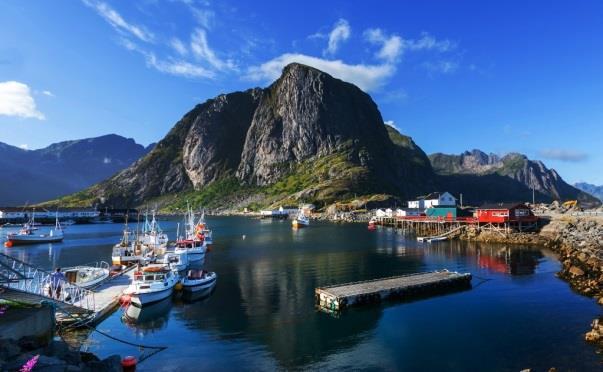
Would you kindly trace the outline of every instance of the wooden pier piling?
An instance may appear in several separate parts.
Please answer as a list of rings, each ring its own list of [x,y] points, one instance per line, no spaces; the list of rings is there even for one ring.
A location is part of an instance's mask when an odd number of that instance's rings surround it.
[[[316,304],[320,309],[330,311],[340,311],[348,307],[377,302],[390,298],[409,299],[419,296],[424,296],[433,293],[440,293],[444,291],[463,288],[470,288],[472,276],[470,273],[461,273],[444,270],[432,272],[421,273],[350,283],[319,288],[315,288],[315,298]]]

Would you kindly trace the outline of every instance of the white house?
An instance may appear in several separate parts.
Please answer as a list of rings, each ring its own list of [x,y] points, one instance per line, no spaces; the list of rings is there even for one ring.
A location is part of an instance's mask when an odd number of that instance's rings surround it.
[[[416,217],[421,215],[421,211],[420,209],[406,208],[402,209],[398,208],[395,212],[396,217]]]
[[[381,209],[377,209],[376,213],[375,211],[375,216],[378,217],[387,217],[386,213],[385,211]]]
[[[25,217],[25,212],[24,214],[23,208],[7,207],[2,207],[4,208],[0,208],[0,219],[21,219]]]
[[[442,193],[438,192],[434,192],[427,195],[418,197],[416,200],[408,201],[408,207],[411,208],[423,210],[427,208],[438,206],[456,206],[456,199],[453,195],[448,192],[444,192]]]

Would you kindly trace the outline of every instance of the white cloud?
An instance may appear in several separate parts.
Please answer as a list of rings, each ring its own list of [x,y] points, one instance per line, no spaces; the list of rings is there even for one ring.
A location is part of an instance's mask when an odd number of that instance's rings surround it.
[[[199,24],[206,29],[211,29],[213,25],[213,21],[215,17],[215,12],[211,10],[197,8],[190,6],[191,11],[194,17]]]
[[[183,60],[170,59],[164,60],[157,58],[153,52],[149,52],[140,48],[134,43],[126,39],[122,39],[121,43],[126,49],[137,52],[144,56],[147,66],[155,69],[161,72],[177,76],[189,78],[212,78],[216,76],[214,72],[203,67]]]
[[[193,53],[197,58],[206,62],[210,64],[214,68],[221,71],[227,69],[233,70],[237,68],[231,60],[227,60],[225,61],[221,60],[209,46],[205,30],[197,28],[192,34],[191,37],[190,47]]]
[[[367,29],[364,33],[366,39],[371,43],[381,45],[380,50],[376,53],[376,57],[380,59],[384,60],[388,62],[392,62],[396,61],[401,54],[403,50],[403,39],[397,35],[388,36],[380,29]]]
[[[347,64],[340,60],[328,60],[301,54],[295,54],[287,53],[266,62],[258,66],[253,66],[248,69],[247,78],[254,80],[276,80],[281,74],[283,67],[291,63],[295,62],[311,66],[326,72],[338,78],[352,83],[366,91],[374,91],[383,85],[387,79],[395,73],[395,67],[390,64],[377,65],[355,64]]]
[[[580,162],[584,161],[588,159],[588,154],[580,151],[568,149],[554,148],[547,149],[539,150],[538,155],[546,159],[557,160],[567,162]]]
[[[24,150],[28,150],[29,148],[28,144],[22,144],[18,146],[20,148]]]
[[[425,32],[421,34],[421,38],[416,40],[412,39],[406,39],[394,34],[388,35],[382,30],[378,28],[368,29],[364,32],[365,39],[373,44],[380,45],[381,47],[375,56],[380,59],[391,62],[395,61],[406,51],[412,51],[431,50],[439,52],[446,52],[456,48],[456,44],[448,40],[438,40],[430,34]]]
[[[431,72],[446,74],[452,73],[456,71],[459,66],[458,62],[452,61],[441,60],[439,61],[431,62],[427,62],[423,63],[423,67],[424,67]]]
[[[147,65],[156,69],[161,72],[167,73],[172,75],[181,76],[189,78],[211,78],[215,77],[215,73],[201,66],[193,64],[189,62],[180,60],[160,60],[152,53],[146,53],[145,57]]]
[[[322,54],[329,55],[334,55],[337,51],[340,43],[346,40],[350,37],[351,33],[351,29],[349,23],[344,19],[339,19],[332,30],[329,34],[328,46]]]
[[[47,90],[45,90],[41,92],[44,95],[50,97],[54,97],[54,95],[51,91]]]
[[[37,110],[35,102],[31,94],[31,90],[26,84],[15,81],[7,81],[5,82],[0,82],[0,115],[11,116],[25,118],[34,118],[40,120],[45,120],[45,116]]]
[[[170,42],[170,46],[179,54],[184,56],[188,54],[188,50],[184,44],[180,39],[176,38],[172,38]]]
[[[84,4],[92,8],[115,29],[120,32],[128,33],[145,42],[152,42],[154,39],[154,35],[143,27],[129,23],[116,11],[104,2],[92,0],[83,0]]]

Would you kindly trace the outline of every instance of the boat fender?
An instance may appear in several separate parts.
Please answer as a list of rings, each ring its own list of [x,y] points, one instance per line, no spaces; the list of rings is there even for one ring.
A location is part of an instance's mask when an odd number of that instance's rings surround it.
[[[12,241],[6,241],[4,244],[5,247],[9,248],[13,246],[13,245]]]
[[[183,288],[183,284],[179,282],[174,286],[174,289],[177,291],[181,291]]]
[[[125,307],[129,305],[131,302],[131,296],[126,294],[124,294],[120,297],[119,302],[121,307]]]
[[[125,356],[121,361],[121,365],[124,372],[132,372],[136,370],[137,360],[134,356]]]

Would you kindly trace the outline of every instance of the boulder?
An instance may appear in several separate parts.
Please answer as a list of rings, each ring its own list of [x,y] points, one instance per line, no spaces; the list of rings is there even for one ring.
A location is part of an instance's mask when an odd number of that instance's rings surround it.
[[[584,271],[576,266],[571,266],[569,270],[569,273],[573,276],[575,277],[582,276],[585,274]]]

